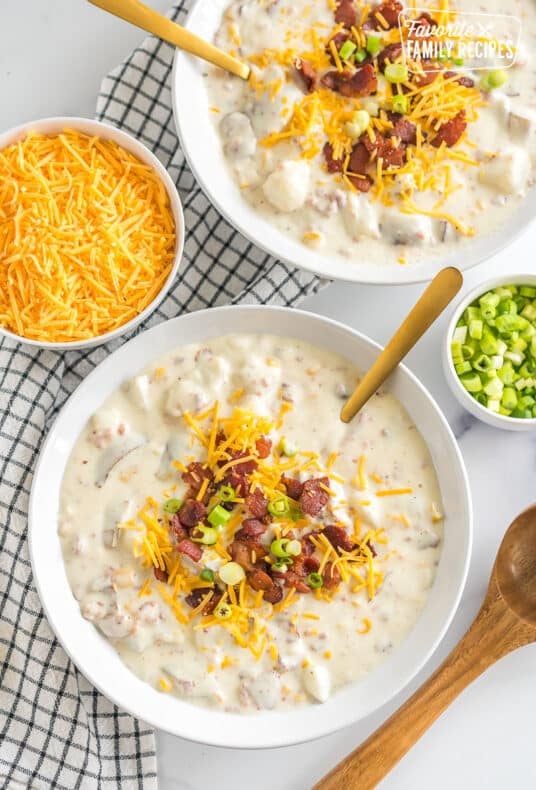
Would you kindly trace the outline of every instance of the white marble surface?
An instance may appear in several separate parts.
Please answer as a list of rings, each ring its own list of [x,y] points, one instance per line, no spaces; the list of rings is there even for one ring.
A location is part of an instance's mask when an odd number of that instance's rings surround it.
[[[261,752],[235,751],[205,747],[158,733],[160,790],[205,790],[208,786],[229,790],[305,790],[385,719],[436,666],[468,626],[483,596],[493,559],[504,530],[514,515],[536,499],[536,433],[517,434],[496,430],[475,422],[458,406],[447,388],[440,366],[440,344],[448,316],[443,317],[407,358],[409,366],[423,381],[444,410],[456,434],[469,471],[475,507],[475,541],[469,579],[460,609],[442,645],[411,687],[390,704],[357,725],[312,744]],[[381,785],[387,790],[449,790],[453,785],[461,790],[525,790],[536,787],[534,749],[536,742],[536,644],[505,658],[462,695]],[[92,115],[100,78],[138,42],[139,32],[81,1],[67,0],[2,0],[0,7],[0,130],[39,116],[67,114]],[[421,291],[421,286],[382,288],[335,284],[305,303],[306,308],[341,320],[384,342]],[[496,273],[536,271],[536,224],[505,252],[467,274],[465,290]],[[152,0],[152,6],[165,9],[168,0]]]

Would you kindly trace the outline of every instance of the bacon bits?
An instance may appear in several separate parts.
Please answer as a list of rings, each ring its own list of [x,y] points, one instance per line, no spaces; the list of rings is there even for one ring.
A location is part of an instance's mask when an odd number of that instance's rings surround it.
[[[201,487],[205,478],[212,482],[213,476],[212,471],[205,465],[199,462],[191,462],[188,466],[186,471],[182,473],[181,478],[189,487],[192,498],[195,498]]]
[[[260,519],[264,518],[268,512],[267,505],[268,507],[268,498],[265,496],[260,488],[256,488],[252,493],[248,494],[245,500],[245,505],[248,510],[255,518]]]
[[[212,591],[210,587],[196,588],[187,596],[185,598],[185,602],[192,608],[197,608],[201,603],[205,596]],[[214,594],[201,610],[201,614],[205,616],[212,613],[221,599],[222,594],[219,590],[215,590]]]
[[[254,569],[255,563],[262,559],[267,553],[265,548],[259,543],[255,541],[253,537],[250,537],[246,540],[235,540],[229,545],[228,549],[233,561],[241,565],[246,571],[250,571]]]
[[[235,538],[239,540],[244,540],[248,541],[252,540],[256,540],[267,530],[267,525],[255,518],[243,520],[241,529],[235,534]]]
[[[207,509],[203,503],[195,499],[189,498],[184,503],[178,513],[179,522],[183,527],[192,528],[196,526],[206,517]]]
[[[460,75],[453,81],[467,88],[473,88],[475,84],[474,80],[466,76]],[[444,79],[446,80],[456,76],[456,72],[450,71],[445,71],[443,75]]]
[[[329,480],[326,476],[321,478],[311,479],[304,483],[300,499],[301,508],[304,514],[312,516],[318,515],[323,509],[329,500],[329,494],[322,486],[329,487]]]
[[[342,24],[346,27],[349,28],[356,25],[357,21],[357,12],[353,2],[353,0],[340,0],[340,1],[335,11],[335,23]]]
[[[370,95],[377,90],[377,78],[372,64],[366,64],[361,68],[359,68],[354,71],[346,70],[342,72],[334,71],[327,72],[321,79],[321,84],[325,87],[335,91],[346,97],[365,97]]]
[[[291,499],[295,500],[299,500],[302,493],[303,488],[303,484],[298,480],[294,478],[290,478],[284,475],[281,478],[281,482],[285,485],[287,494]]]
[[[416,125],[398,114],[394,113],[389,113],[389,118],[393,124],[393,129],[388,132],[389,136],[398,138],[404,144],[416,144]]]
[[[283,594],[280,586],[276,584],[269,574],[262,570],[258,569],[254,569],[247,574],[247,580],[252,589],[257,591],[262,590],[264,599],[273,604],[278,602],[282,599]]]
[[[354,544],[344,528],[334,525],[325,526],[323,533],[334,548],[340,548],[348,552],[352,551]]]
[[[374,9],[362,27],[367,30],[373,29],[376,30],[384,30],[391,29],[397,26],[399,15],[403,10],[403,5],[396,0],[387,0]],[[385,19],[387,26],[383,23]]]
[[[341,580],[340,572],[336,566],[331,562],[327,562],[322,575],[323,582],[323,586],[326,590],[331,591],[335,589],[340,584]]]
[[[177,551],[182,554],[188,557],[194,562],[199,562],[202,556],[202,550],[199,545],[190,540],[186,538],[181,541],[177,546]]]
[[[160,568],[155,567],[154,570],[154,575],[157,580],[164,583],[167,583],[168,579],[168,573],[167,571]]]
[[[188,534],[186,529],[182,526],[179,519],[179,515],[176,513],[171,517],[170,522],[170,529],[176,541],[179,542],[185,538],[186,538]]]
[[[272,447],[272,441],[264,436],[260,436],[255,443],[257,453],[260,459],[265,459],[270,455]]]
[[[403,49],[401,43],[393,43],[386,46],[378,55],[377,59],[378,67],[383,74],[388,61],[393,64],[402,58]]]
[[[308,93],[313,92],[318,86],[318,74],[311,64],[306,60],[299,58],[297,58],[294,65],[297,72],[305,88]]]
[[[333,156],[333,147],[328,141],[323,148],[323,153],[326,164],[327,170],[330,173],[343,172],[344,159],[335,159]]]
[[[453,118],[442,124],[436,136],[431,140],[431,144],[438,149],[444,141],[447,147],[451,147],[456,144],[467,127],[467,123],[465,119],[465,112],[462,110]]]

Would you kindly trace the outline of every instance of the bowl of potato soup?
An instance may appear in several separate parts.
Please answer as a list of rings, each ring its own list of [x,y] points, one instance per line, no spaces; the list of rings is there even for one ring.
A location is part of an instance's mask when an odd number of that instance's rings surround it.
[[[496,253],[530,223],[535,213],[536,105],[533,82],[536,35],[536,4],[518,0],[507,6],[500,1],[450,3],[421,14],[417,22],[426,30],[462,17],[464,11],[507,16],[515,37],[517,20],[521,20],[521,37],[514,64],[504,69],[490,63],[487,70],[454,55],[410,60],[408,33],[399,26],[399,14],[418,14],[395,0],[367,4],[354,0],[321,0],[312,4],[281,0],[198,0],[187,21],[188,28],[245,61],[252,69],[247,82],[177,51],[172,86],[176,123],[183,150],[202,189],[232,225],[262,249],[278,258],[330,278],[373,283],[401,283],[428,280],[446,264],[466,269]]]
[[[281,308],[233,307],[198,312],[163,323],[127,343],[92,372],[64,406],[43,447],[34,478],[30,506],[30,546],[35,580],[47,617],[70,657],[91,682],[116,704],[157,727],[196,741],[231,747],[275,747],[312,739],[358,720],[391,699],[411,680],[435,649],[454,615],[465,581],[471,549],[471,503],[465,469],[453,435],[434,401],[413,375],[402,366],[349,425],[339,421],[340,408],[361,374],[376,358],[380,347],[364,336],[336,322],[303,312]]]

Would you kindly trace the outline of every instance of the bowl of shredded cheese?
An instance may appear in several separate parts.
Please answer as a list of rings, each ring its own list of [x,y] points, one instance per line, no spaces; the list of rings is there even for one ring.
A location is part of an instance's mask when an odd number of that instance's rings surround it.
[[[182,258],[184,225],[181,203],[174,183],[155,155],[138,140],[111,126],[85,118],[59,117],[27,123],[0,135],[0,334],[30,345],[56,349],[89,348],[130,332],[157,307],[175,279]]]

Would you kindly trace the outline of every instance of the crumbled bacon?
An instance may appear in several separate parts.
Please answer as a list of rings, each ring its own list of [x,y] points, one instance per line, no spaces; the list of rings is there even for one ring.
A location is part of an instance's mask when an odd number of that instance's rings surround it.
[[[301,508],[304,514],[312,516],[318,515],[329,501],[329,493],[323,487],[329,487],[329,480],[326,476],[321,478],[314,478],[306,481],[303,485],[300,501]]]
[[[196,526],[206,517],[207,509],[203,503],[195,499],[189,498],[183,504],[178,513],[178,518],[180,523],[183,527],[192,528]]]
[[[204,464],[196,461],[189,464],[186,471],[181,474],[182,480],[189,486],[191,498],[195,498],[201,487],[205,478],[212,482],[213,474],[206,464]]]
[[[187,605],[194,609],[199,606],[206,595],[212,591],[210,587],[203,587],[192,590],[192,591],[189,595],[184,598]],[[214,610],[222,597],[222,593],[216,589],[213,596],[207,601],[200,613],[205,616],[213,613]]]
[[[358,142],[352,149],[348,166],[348,170],[354,173],[365,174],[368,168],[370,161],[370,153],[365,143],[363,142]],[[362,136],[368,140],[368,135]]]
[[[267,505],[268,507],[268,498],[265,496],[260,488],[256,488],[254,491],[247,495],[245,499],[245,505],[248,510],[255,518],[260,519],[264,518],[268,512]]]
[[[403,51],[402,45],[399,43],[393,43],[386,46],[378,55],[377,59],[378,67],[383,74],[388,61],[391,63],[395,63],[401,59]]]
[[[324,528],[323,533],[327,539],[335,549],[340,548],[348,552],[355,548],[354,544],[350,537],[344,528],[334,525],[329,525]]]
[[[264,599],[273,604],[279,602],[283,596],[282,591],[280,586],[276,584],[269,574],[265,571],[258,569],[254,569],[247,573],[247,580],[251,588],[257,591],[262,590]]]
[[[255,540],[266,531],[267,525],[255,518],[250,518],[243,521],[241,529],[236,532],[235,539],[239,540]]]
[[[234,464],[232,469],[235,474],[243,477],[252,473],[256,469],[258,465],[257,461],[253,459],[250,459],[246,461]],[[239,459],[248,457],[250,453],[243,451],[238,451],[234,450],[230,452],[231,460],[235,461]],[[223,466],[229,461],[222,461],[219,465]]]
[[[344,159],[335,159],[333,156],[333,149],[332,145],[328,142],[326,142],[323,148],[323,153],[326,164],[327,170],[330,173],[343,172]]]
[[[342,29],[331,38],[330,41],[333,41],[335,46],[336,50],[339,51],[346,41],[351,38],[351,32],[345,29]],[[336,62],[328,42],[328,44],[326,47],[326,53],[330,60],[335,67]]]
[[[256,440],[255,444],[257,453],[259,458],[263,459],[267,458],[270,454],[272,447],[272,441],[266,437],[262,436]]]
[[[448,148],[456,144],[465,130],[467,125],[465,118],[465,112],[463,109],[453,118],[441,125],[436,136],[431,140],[431,144],[437,148],[444,142]]]
[[[170,520],[170,529],[176,541],[179,542],[185,538],[186,538],[188,534],[186,529],[182,526],[180,522],[178,513],[174,513]]]
[[[356,25],[357,21],[357,11],[352,0],[340,0],[335,11],[335,22],[338,24],[343,24],[345,27],[349,28]]]
[[[161,582],[167,583],[168,581],[168,573],[167,571],[160,568],[155,567],[154,570],[154,575],[157,580]]]
[[[345,70],[341,72],[335,71],[328,71],[321,79],[321,84],[325,87],[335,91],[346,97],[365,97],[370,95],[377,90],[377,79],[373,66],[369,63],[354,71],[350,70]]]
[[[288,477],[284,475],[281,478],[281,482],[285,485],[287,494],[290,498],[295,500],[299,500],[303,489],[303,484],[297,479]]]
[[[363,25],[363,29],[368,30],[382,30],[391,29],[397,26],[399,15],[403,10],[403,5],[397,0],[386,0],[373,10],[368,18]],[[387,24],[387,29],[381,22],[378,15],[381,15]]]
[[[199,562],[201,558],[203,553],[201,547],[197,544],[190,540],[186,538],[181,541],[177,546],[178,552],[187,556],[194,562]]]
[[[227,549],[233,561],[241,565],[246,571],[253,570],[256,562],[262,559],[267,554],[266,549],[252,538],[250,538],[246,541],[242,540],[234,540]]]
[[[341,576],[339,570],[336,565],[332,562],[327,562],[322,575],[323,582],[323,586],[326,590],[331,591],[335,589],[339,585],[341,581]]]
[[[429,27],[437,26],[437,22],[432,18],[430,14],[426,12],[422,12],[419,17],[415,20],[413,20],[414,24],[412,28],[408,32],[408,39],[413,39],[423,38],[423,31],[418,31],[415,25],[417,25],[428,30],[427,34],[429,37]]]
[[[473,88],[475,84],[474,80],[469,77],[463,75],[459,75],[454,81],[464,87],[469,88]],[[448,79],[456,76],[456,72],[450,71],[445,71],[443,75],[444,79]]]
[[[402,142],[397,145],[393,137],[386,137],[377,131],[375,131],[374,139],[372,141],[367,134],[362,135],[361,140],[371,155],[375,152],[375,157],[383,159],[383,167],[399,167],[403,164],[405,156],[405,146]]]
[[[415,74],[413,77],[413,81],[417,87],[422,88],[434,82],[441,70],[433,64],[430,64],[422,60],[420,64],[423,70],[423,74]]]
[[[318,86],[318,74],[311,64],[306,60],[301,58],[297,58],[294,65],[297,72],[303,83],[305,88],[308,93],[313,92]]]
[[[288,588],[293,588],[299,593],[308,593],[312,590],[303,580],[297,573],[292,570],[288,570],[281,578],[283,579],[284,586]]]
[[[389,136],[398,138],[404,144],[416,144],[416,125],[399,114],[393,113],[388,113],[389,118],[393,124],[393,128],[388,133]]]

